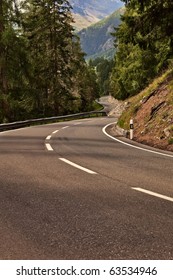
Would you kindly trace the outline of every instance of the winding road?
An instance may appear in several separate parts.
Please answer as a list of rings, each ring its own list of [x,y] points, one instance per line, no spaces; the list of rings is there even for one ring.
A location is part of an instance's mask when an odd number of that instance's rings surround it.
[[[116,118],[101,117],[101,118],[85,119],[31,127],[0,133],[0,259],[84,259],[173,259],[173,154],[156,150],[132,143],[121,137],[113,138],[109,136],[109,123],[116,122]]]

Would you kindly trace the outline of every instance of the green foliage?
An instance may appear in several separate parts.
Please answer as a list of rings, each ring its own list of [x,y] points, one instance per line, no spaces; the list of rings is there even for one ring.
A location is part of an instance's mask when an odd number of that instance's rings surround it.
[[[150,96],[151,96],[151,94],[159,88],[159,84],[160,85],[167,80],[168,81],[170,81],[171,78],[172,80],[173,72],[172,70],[167,70],[160,76],[153,80],[153,82],[146,88],[137,95],[134,96],[127,99],[127,107],[123,112],[120,117],[118,121],[119,126],[125,129],[129,129],[130,118],[135,118],[135,117],[138,111],[142,105],[142,101]],[[168,115],[170,119],[170,113],[171,112],[167,111],[161,116],[160,122],[161,121],[163,122],[167,117]],[[170,104],[170,100],[172,100],[172,91],[170,91],[170,95],[168,95],[167,104]],[[151,117],[148,115],[146,115],[145,118],[145,122],[148,123],[148,119]],[[170,88],[171,82],[168,83],[168,88]]]
[[[171,31],[173,28],[173,16],[172,12],[173,6],[173,2],[169,0],[157,1],[154,0],[150,1],[126,0],[126,11],[122,18],[122,22],[118,28],[116,28],[114,35],[116,37],[115,44],[117,47],[117,51],[115,57],[115,63],[110,82],[112,93],[116,98],[123,99],[136,94],[142,89],[144,89],[149,82],[168,65],[173,56],[173,35]]]
[[[94,60],[90,60],[89,63],[89,65],[92,67],[94,67],[96,75],[97,75],[97,80],[98,82],[100,95],[108,95],[110,90],[109,85],[109,77],[112,70],[113,64],[113,60],[108,60],[101,57],[99,57]]]
[[[84,59],[84,55],[81,50],[79,40],[73,33],[71,12],[71,8],[69,2],[65,0],[47,0],[37,1],[39,0],[20,1],[21,8],[18,7],[17,1],[11,0],[4,0],[0,2],[0,122],[9,121],[20,120],[33,117],[59,115],[67,113],[71,113],[92,108],[92,102],[98,95],[98,90],[95,75],[87,65]]]
[[[114,26],[118,26],[120,23],[120,16],[123,12],[124,10],[123,9],[119,9],[109,16],[104,19],[101,20],[97,23],[93,24],[87,28],[81,30],[78,34],[80,38],[82,48],[86,54],[86,59],[90,59],[90,58],[94,59],[99,56],[103,56],[104,58],[108,58],[112,59],[114,55],[114,52],[113,39],[111,35],[111,32],[113,32],[113,28]]]
[[[16,118],[17,113],[16,109],[21,112],[20,104],[23,94],[20,89],[25,86],[25,71],[27,66],[26,57],[26,51],[25,49],[26,45],[26,41],[20,34],[19,24],[16,23],[19,22],[20,14],[17,6],[14,6],[14,1],[7,0],[9,1],[1,1],[0,4],[0,96],[1,94],[0,103],[0,110],[1,112],[0,117],[0,121],[10,121]]]
[[[168,141],[169,146],[170,145],[173,144],[173,138],[169,138]]]
[[[140,48],[138,44],[134,45],[131,43],[127,44],[120,44],[117,54],[115,58],[115,66],[112,73],[112,78],[111,85],[115,92],[118,99],[125,99],[130,96],[134,95],[144,88],[148,81],[155,76],[156,72],[153,54],[147,50],[143,51]],[[123,59],[123,55],[125,56]]]

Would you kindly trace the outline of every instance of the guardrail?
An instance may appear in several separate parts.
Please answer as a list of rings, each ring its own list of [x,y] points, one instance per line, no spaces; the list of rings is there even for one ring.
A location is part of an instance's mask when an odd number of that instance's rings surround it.
[[[22,121],[16,121],[18,122],[0,124],[0,131],[4,131],[7,130],[20,128],[30,126],[36,124],[43,124],[53,122],[69,120],[82,118],[98,116],[106,116],[107,114],[103,110],[101,111],[95,111],[80,113],[73,114],[69,115],[52,117],[43,118],[33,119]]]

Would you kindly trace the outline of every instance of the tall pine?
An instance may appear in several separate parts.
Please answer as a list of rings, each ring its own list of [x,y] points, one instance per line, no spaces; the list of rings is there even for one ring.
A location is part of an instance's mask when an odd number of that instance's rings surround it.
[[[126,7],[125,13],[122,17],[122,22],[115,33],[116,38],[117,52],[115,58],[115,64],[111,79],[112,91],[119,98],[124,99],[139,92],[142,89],[161,71],[168,66],[169,61],[173,56],[173,37],[172,33],[173,27],[173,2],[170,0],[162,0],[158,1],[154,0],[124,0]]]

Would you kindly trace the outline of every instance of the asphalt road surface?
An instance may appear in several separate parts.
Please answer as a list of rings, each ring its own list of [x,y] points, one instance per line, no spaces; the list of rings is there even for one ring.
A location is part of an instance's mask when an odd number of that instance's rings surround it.
[[[108,124],[117,120],[114,118],[100,118],[79,120],[47,125],[38,126],[0,133],[0,259],[84,259],[173,259],[173,154],[164,152],[153,153],[144,149],[140,149],[127,145],[130,142],[120,143],[125,140],[119,136],[116,140],[106,136],[107,129],[102,129]]]

